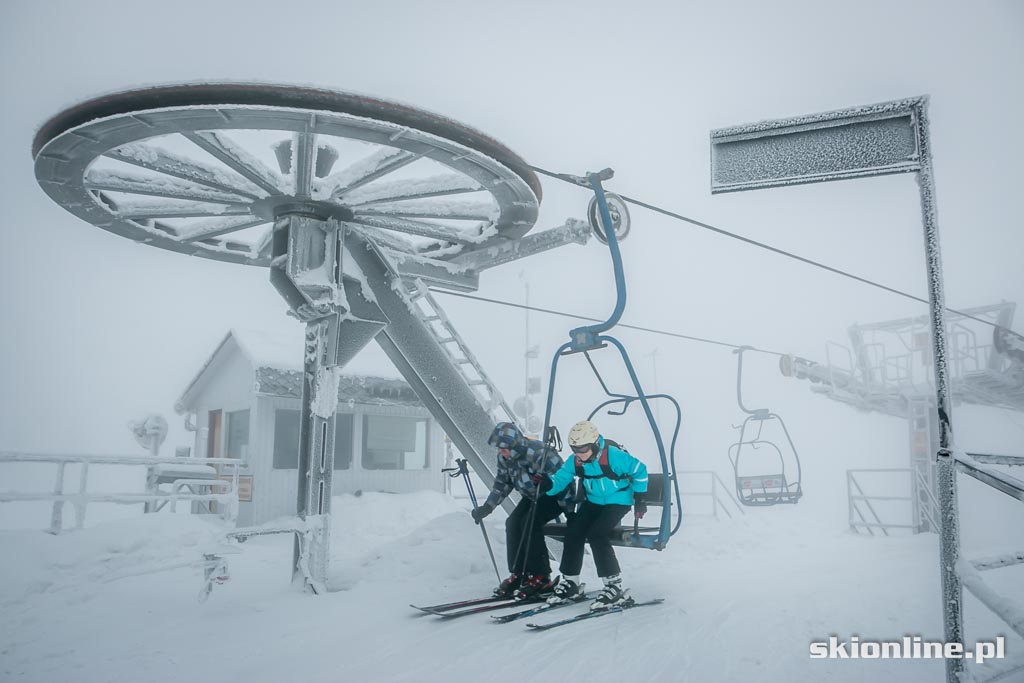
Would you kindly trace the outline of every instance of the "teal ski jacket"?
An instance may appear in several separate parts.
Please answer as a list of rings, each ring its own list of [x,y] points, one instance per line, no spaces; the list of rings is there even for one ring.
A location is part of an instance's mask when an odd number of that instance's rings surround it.
[[[648,485],[648,475],[646,465],[626,452],[612,445],[608,445],[608,465],[612,472],[626,477],[618,480],[611,479],[605,476],[599,463],[600,452],[606,446],[604,437],[600,436],[598,442],[598,452],[582,465],[584,475],[583,484],[587,500],[598,505],[618,504],[630,506],[634,504],[634,495],[646,492]],[[567,459],[559,469],[551,476],[552,486],[546,495],[553,496],[560,494],[575,478],[578,458],[574,456]]]

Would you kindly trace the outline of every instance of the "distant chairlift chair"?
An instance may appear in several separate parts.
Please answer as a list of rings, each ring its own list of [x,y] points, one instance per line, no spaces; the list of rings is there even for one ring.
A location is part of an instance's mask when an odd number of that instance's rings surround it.
[[[743,352],[753,347],[742,347],[734,351],[738,358],[737,383],[737,399],[740,409],[748,415],[742,424],[736,428],[740,430],[739,440],[728,448],[728,456],[734,470],[737,496],[742,504],[748,506],[766,506],[797,503],[803,495],[801,483],[801,466],[798,454],[782,418],[766,408],[749,410],[743,405],[741,392],[742,382],[742,362]],[[787,440],[792,457],[787,459],[776,444],[761,437],[765,424],[777,419]],[[787,476],[787,460],[795,467],[796,481],[790,481]],[[747,428],[756,424],[757,430],[753,438],[747,439]]]

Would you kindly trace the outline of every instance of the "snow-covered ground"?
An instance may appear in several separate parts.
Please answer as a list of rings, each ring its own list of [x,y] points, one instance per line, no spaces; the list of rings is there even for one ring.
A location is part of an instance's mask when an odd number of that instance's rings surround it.
[[[232,579],[200,604],[200,555],[221,528],[197,516],[157,514],[113,521],[56,536],[36,531],[0,530],[0,680],[7,681],[361,681],[833,681],[938,681],[944,676],[941,661],[810,660],[807,644],[833,634],[879,640],[912,635],[941,640],[936,536],[872,538],[850,534],[803,506],[756,510],[732,521],[690,517],[665,552],[624,549],[618,551],[627,583],[638,598],[665,597],[664,605],[605,617],[548,632],[531,632],[521,622],[499,625],[483,614],[447,621],[411,610],[409,603],[426,604],[487,594],[496,580],[480,535],[467,513],[465,502],[432,492],[403,495],[372,493],[335,497],[331,594],[315,597],[294,592],[289,583],[290,537],[253,538],[229,557]],[[971,603],[973,638],[991,637],[1009,630]],[[496,555],[504,556],[501,513],[486,520]],[[597,582],[588,556],[583,579]],[[1020,645],[1010,633],[1008,655]],[[585,607],[563,608],[562,615]]]

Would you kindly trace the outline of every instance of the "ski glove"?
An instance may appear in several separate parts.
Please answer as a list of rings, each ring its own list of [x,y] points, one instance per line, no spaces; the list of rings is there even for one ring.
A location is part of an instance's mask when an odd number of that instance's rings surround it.
[[[646,513],[648,508],[646,503],[636,494],[634,496],[634,507],[633,505],[634,516],[636,520],[642,519]]]
[[[553,483],[550,477],[546,475],[534,475],[538,478],[535,482],[538,488],[538,494],[543,494],[552,489],[553,487]]]
[[[472,510],[471,515],[473,519],[476,524],[481,524],[482,520],[490,514],[494,510],[486,505],[484,505],[479,507]]]

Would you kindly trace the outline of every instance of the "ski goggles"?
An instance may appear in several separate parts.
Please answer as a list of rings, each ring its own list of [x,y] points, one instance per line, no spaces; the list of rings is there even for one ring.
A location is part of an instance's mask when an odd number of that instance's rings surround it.
[[[570,446],[571,450],[575,453],[580,454],[585,453],[589,451],[596,451],[596,447],[595,444],[585,444],[577,446]]]

